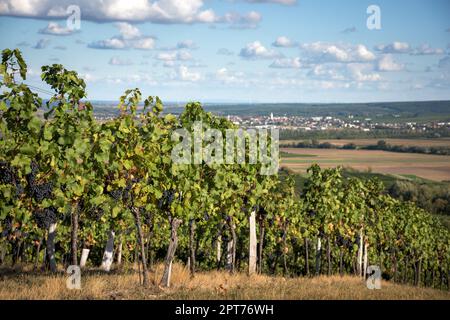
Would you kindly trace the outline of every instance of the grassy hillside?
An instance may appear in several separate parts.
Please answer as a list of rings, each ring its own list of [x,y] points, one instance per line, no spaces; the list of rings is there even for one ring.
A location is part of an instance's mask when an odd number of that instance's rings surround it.
[[[108,299],[112,300],[131,299],[233,299],[270,299],[351,299],[355,300],[368,299],[441,299],[450,300],[450,292],[442,290],[401,285],[383,281],[379,290],[369,290],[363,280],[353,276],[323,276],[311,278],[299,277],[287,278],[279,276],[257,275],[250,277],[243,273],[239,273],[232,275],[225,271],[219,271],[199,272],[193,280],[190,276],[188,269],[182,265],[176,264],[173,271],[173,286],[168,289],[162,289],[156,284],[163,269],[161,265],[149,274],[153,283],[147,288],[137,286],[138,280],[138,274],[130,271],[114,271],[109,275],[94,269],[82,272],[82,290],[67,290],[66,285],[66,276],[62,271],[59,275],[51,276],[30,272],[27,268],[12,270],[0,269],[0,299]]]

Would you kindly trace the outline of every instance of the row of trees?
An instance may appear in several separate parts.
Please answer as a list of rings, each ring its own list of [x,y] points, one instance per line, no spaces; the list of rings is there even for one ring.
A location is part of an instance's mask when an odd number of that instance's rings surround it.
[[[143,100],[139,89],[127,90],[119,101],[120,116],[102,123],[94,121],[92,104],[83,100],[86,96],[84,81],[75,72],[58,65],[42,67],[42,79],[56,92],[43,108],[41,99],[22,82],[26,76],[26,65],[18,50],[3,50],[1,69],[3,91],[0,104],[0,243],[1,263],[32,262],[56,272],[59,265],[100,265],[107,271],[115,258],[117,265],[127,266],[132,261],[138,265],[143,284],[148,285],[148,272],[157,260],[164,261],[164,273],[160,285],[169,286],[172,265],[175,257],[188,264],[192,275],[199,269],[226,268],[233,272],[245,269],[251,274],[256,272],[291,275],[303,275],[346,273],[364,276],[369,263],[379,265],[386,276],[395,280],[435,286],[447,285],[450,266],[450,236],[448,230],[429,214],[410,203],[398,201],[382,193],[383,185],[371,180],[343,179],[339,169],[322,170],[316,165],[311,166],[303,194],[296,194],[293,179],[288,175],[261,175],[261,163],[212,164],[199,160],[186,165],[172,162],[172,152],[181,139],[173,135],[176,129],[182,128],[193,132],[196,121],[202,121],[202,139],[192,142],[192,155],[201,148],[203,153],[216,152],[207,147],[216,140],[207,134],[206,129],[213,128],[224,132],[236,128],[231,122],[203,111],[199,103],[189,103],[180,117],[162,114],[162,102],[157,98],[149,97]],[[39,109],[47,109],[42,120],[37,114]],[[234,156],[249,159],[247,153]]]
[[[311,140],[307,140],[296,142],[284,143],[281,147],[300,148],[308,148],[331,149],[335,149],[354,150],[358,149],[371,150],[380,150],[393,152],[410,153],[432,154],[443,155],[450,155],[450,147],[440,146],[431,147],[415,146],[392,145],[383,140],[379,140],[377,144],[362,146],[358,146],[353,143],[348,143],[341,146],[327,142],[321,142],[315,138]]]
[[[293,129],[288,129],[280,130],[280,138],[283,140],[298,140],[313,139],[317,140],[328,139],[353,139],[356,137],[362,139],[382,139],[395,138],[399,139],[438,138],[450,137],[450,128],[446,127],[427,129],[426,131],[409,129],[397,129],[375,128],[370,131],[363,131],[359,129],[348,128],[336,130],[323,130],[309,131]]]

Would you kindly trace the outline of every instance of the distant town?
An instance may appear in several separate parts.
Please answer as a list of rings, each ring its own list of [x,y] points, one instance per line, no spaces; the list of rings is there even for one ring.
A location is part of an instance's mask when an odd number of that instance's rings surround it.
[[[406,102],[355,104],[318,104],[314,105],[304,104],[248,104],[236,105],[232,104],[214,105],[204,104],[205,110],[227,118],[235,124],[243,128],[275,128],[285,131],[310,132],[327,132],[348,130],[366,133],[383,130],[409,132],[423,134],[434,132],[450,131],[450,101],[439,101],[437,102]],[[118,112],[117,105],[111,102],[93,101],[95,119],[102,121],[107,121],[117,116]],[[184,103],[166,103],[164,107],[164,113],[180,114],[184,109]]]
[[[346,118],[338,118],[330,116],[315,116],[311,117],[293,116],[274,116],[272,112],[269,116],[244,116],[228,115],[227,118],[235,124],[245,128],[275,128],[287,130],[297,130],[310,131],[329,130],[352,129],[358,129],[365,132],[377,129],[394,129],[418,131],[425,131],[435,129],[450,128],[450,122],[433,121],[424,123],[408,122],[379,122],[369,118],[361,119],[354,119],[354,115],[350,115]]]

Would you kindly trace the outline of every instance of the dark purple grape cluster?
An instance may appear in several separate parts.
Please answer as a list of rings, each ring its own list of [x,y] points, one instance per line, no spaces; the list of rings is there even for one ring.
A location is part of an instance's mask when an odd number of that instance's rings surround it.
[[[26,179],[29,185],[31,186],[36,184],[36,175],[37,175],[39,171],[39,167],[37,163],[34,161],[32,161],[30,167],[31,167],[31,171],[30,173],[26,175]]]
[[[337,234],[336,239],[336,244],[339,246],[344,247],[348,247],[352,244],[351,243],[348,239],[344,237],[340,234]]]
[[[34,161],[32,161],[30,166],[32,171],[26,175],[26,179],[29,186],[29,195],[37,201],[40,202],[45,199],[50,199],[53,194],[53,187],[54,187],[52,182],[47,182],[38,184],[36,177],[39,171],[39,165]]]
[[[265,219],[267,216],[267,212],[264,207],[260,206],[259,209],[259,211],[258,211],[260,219]]]
[[[45,208],[41,210],[36,211],[33,216],[39,228],[45,229],[49,228],[51,224],[55,223],[58,219],[58,213],[55,207],[48,207],[50,208]]]
[[[16,198],[23,194],[24,190],[23,186],[21,185],[20,180],[17,175],[17,172],[14,167],[12,167],[7,163],[1,160],[0,165],[0,184],[3,184],[14,185],[15,189],[13,194],[12,194],[14,198]]]
[[[308,216],[311,218],[314,218],[317,214],[315,210],[311,210],[308,212]]]
[[[123,190],[122,188],[118,188],[110,191],[107,193],[116,201],[120,201],[122,199],[123,195]]]
[[[172,190],[165,190],[163,193],[162,197],[159,199],[158,206],[160,209],[167,210],[171,207],[170,206],[175,199],[175,192]]]
[[[130,195],[132,187],[132,183],[130,182],[128,182],[128,183],[123,191],[122,197],[123,201],[126,201],[130,199]]]
[[[16,198],[23,194],[24,192],[24,188],[20,182],[16,181],[15,184],[15,194]]]
[[[88,211],[89,212],[89,216],[93,219],[97,221],[101,221],[100,220],[105,213],[104,209],[100,207],[95,207]]]
[[[53,183],[51,182],[47,182],[45,183],[30,185],[31,195],[36,201],[41,202],[42,200],[51,198],[53,193]]]
[[[12,167],[6,162],[2,161],[0,161],[0,184],[13,184],[15,181],[17,176],[16,174],[16,170]]]
[[[5,218],[4,225],[4,229],[8,231],[10,231],[12,228],[12,220],[11,218],[7,218],[6,220]]]
[[[2,222],[3,230],[1,234],[1,237],[4,237],[8,235],[12,229],[13,228],[12,223],[12,218],[10,217],[6,217]]]

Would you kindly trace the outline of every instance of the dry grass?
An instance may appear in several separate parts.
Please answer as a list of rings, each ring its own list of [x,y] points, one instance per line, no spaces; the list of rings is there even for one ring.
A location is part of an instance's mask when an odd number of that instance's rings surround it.
[[[45,275],[29,271],[25,268],[12,270],[0,270],[0,299],[258,299],[430,299],[443,299],[450,300],[450,292],[426,288],[417,288],[409,286],[383,282],[381,290],[371,290],[367,289],[364,282],[357,278],[349,276],[342,277],[338,276],[310,278],[287,278],[258,275],[250,277],[245,274],[240,273],[232,275],[224,271],[212,271],[198,273],[194,279],[190,278],[188,270],[180,265],[174,265],[172,280],[172,287],[168,289],[161,289],[157,284],[162,272],[162,266],[158,266],[155,272],[150,273],[151,284],[146,288],[139,286],[139,279],[137,273],[123,272],[113,272],[108,274],[95,270],[84,271],[82,277],[82,290],[68,290],[65,285],[66,277],[63,273],[56,275]]]
[[[331,149],[290,148],[289,148],[282,148],[281,151],[299,155],[299,157],[291,157],[282,159],[282,165],[291,169],[296,172],[304,173],[313,163],[317,163],[323,168],[327,168],[339,166],[349,167],[361,171],[371,170],[374,172],[386,174],[411,175],[415,175],[426,179],[438,181],[446,180],[450,180],[450,156],[407,153],[400,153],[375,150],[353,150]],[[304,157],[304,155],[315,155],[315,157]]]

